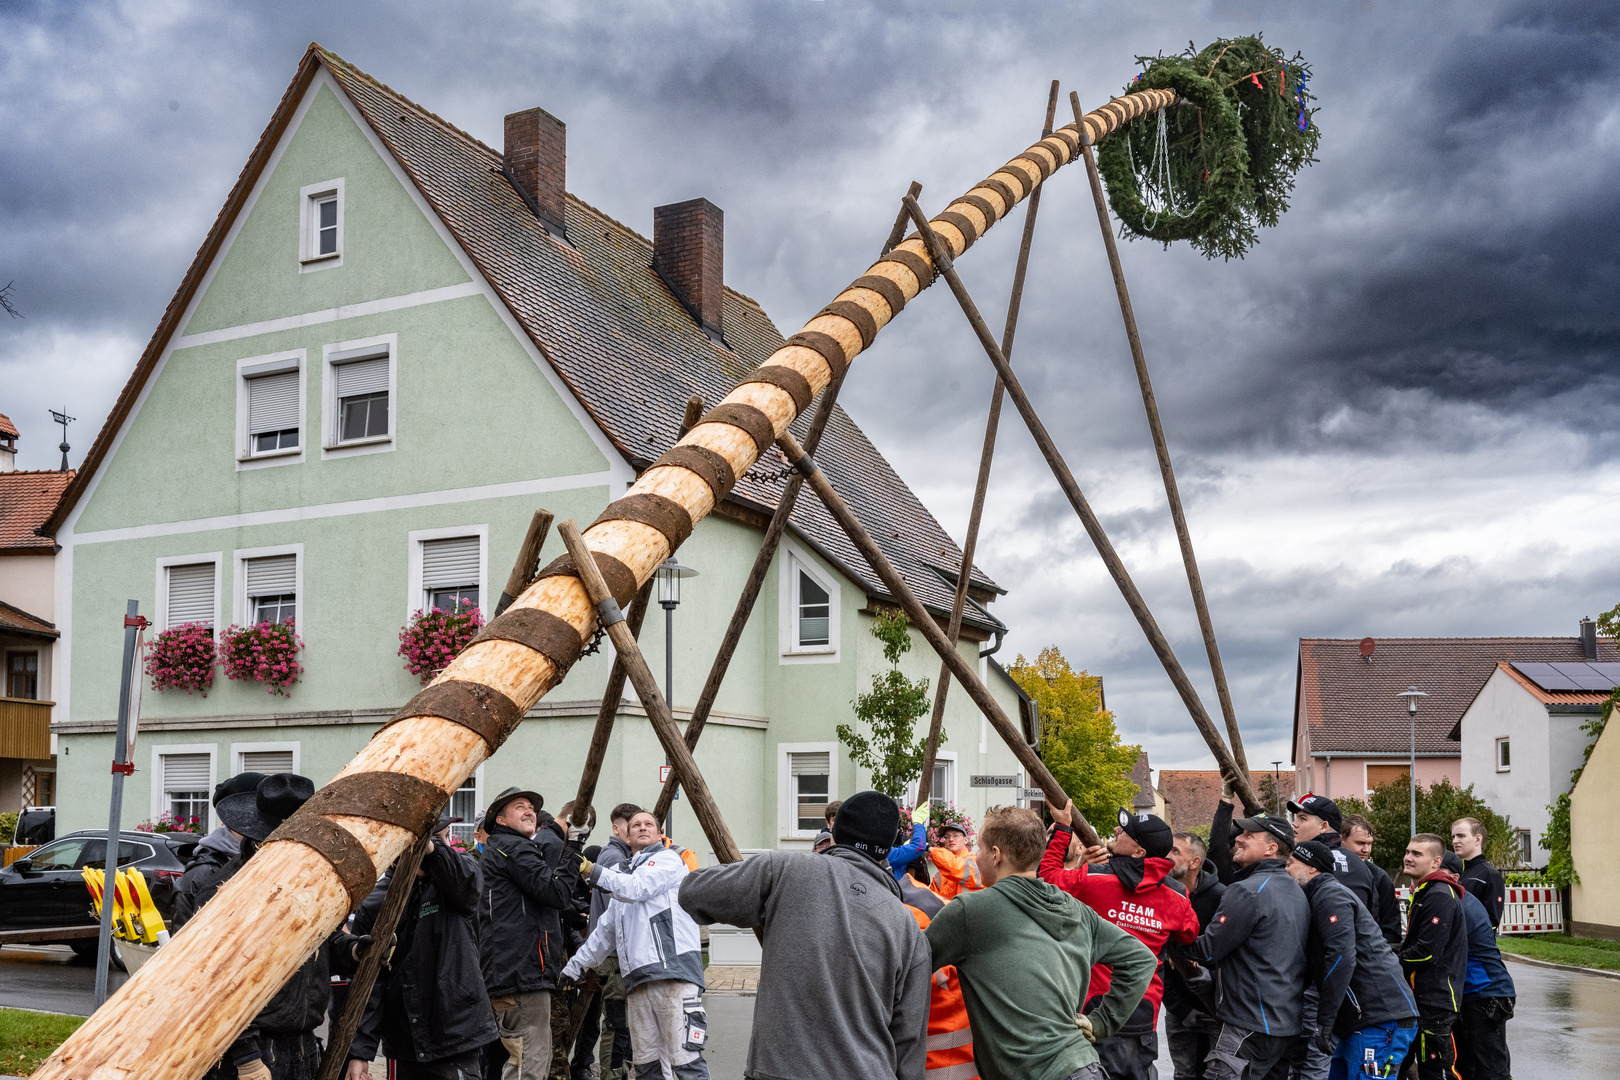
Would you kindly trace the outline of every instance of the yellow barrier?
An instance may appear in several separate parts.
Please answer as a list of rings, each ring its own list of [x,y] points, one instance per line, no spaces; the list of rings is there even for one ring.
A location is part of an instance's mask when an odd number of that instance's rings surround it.
[[[138,869],[116,871],[113,895],[113,934],[122,940],[154,945],[162,945],[169,937],[164,921],[152,898],[143,875]],[[85,866],[82,873],[99,918],[105,891],[105,872],[100,869]]]

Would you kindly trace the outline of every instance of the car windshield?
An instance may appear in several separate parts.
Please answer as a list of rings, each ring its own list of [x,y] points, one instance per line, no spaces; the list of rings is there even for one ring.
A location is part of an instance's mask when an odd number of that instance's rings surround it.
[[[83,853],[78,866],[105,869],[105,839],[95,838],[87,841],[84,845]],[[120,842],[118,865],[123,866],[153,854],[153,849],[147,845],[126,840]]]
[[[74,870],[86,843],[86,838],[80,837],[63,839],[41,847],[25,856],[30,860],[31,869],[38,871]],[[102,848],[98,847],[97,853],[98,857],[102,854]],[[102,841],[95,841],[100,846]]]

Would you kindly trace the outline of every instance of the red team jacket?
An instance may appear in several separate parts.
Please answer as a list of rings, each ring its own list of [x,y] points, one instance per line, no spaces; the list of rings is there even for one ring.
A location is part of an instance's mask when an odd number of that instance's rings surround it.
[[[1139,860],[1115,860],[1112,872],[1108,866],[1063,869],[1063,861],[1070,842],[1070,831],[1059,825],[1050,841],[1039,866],[1039,878],[1065,891],[1141,941],[1158,957],[1168,939],[1189,945],[1199,934],[1198,920],[1187,897],[1163,882],[1175,869],[1171,859],[1150,857]],[[1155,1030],[1164,986],[1156,970],[1144,999],[1151,1007],[1151,1024],[1145,1031]],[[1088,1000],[1106,992],[1111,982],[1111,969],[1097,964],[1091,971]],[[1121,1033],[1134,1033],[1140,1018],[1133,1016]],[[1141,867],[1140,880],[1135,880],[1138,861]]]

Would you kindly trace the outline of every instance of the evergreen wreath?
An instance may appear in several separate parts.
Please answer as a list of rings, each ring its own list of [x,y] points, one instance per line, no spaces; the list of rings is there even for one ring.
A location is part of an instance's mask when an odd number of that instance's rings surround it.
[[[1241,258],[1255,242],[1257,226],[1274,226],[1287,208],[1296,173],[1314,159],[1319,136],[1307,84],[1311,68],[1298,53],[1290,59],[1253,36],[1218,40],[1199,52],[1192,44],[1180,55],[1137,58],[1146,68],[1127,88],[1127,92],[1158,88],[1175,89],[1187,103],[1136,118],[1111,134],[1099,145],[1098,164],[1124,235],[1170,243],[1185,239],[1207,257]]]

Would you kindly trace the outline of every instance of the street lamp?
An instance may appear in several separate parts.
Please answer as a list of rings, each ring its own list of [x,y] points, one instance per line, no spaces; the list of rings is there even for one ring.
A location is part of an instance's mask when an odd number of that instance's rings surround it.
[[[1273,778],[1274,782],[1273,790],[1274,808],[1273,812],[1280,817],[1282,813],[1282,799],[1280,785],[1280,760],[1273,760],[1274,772]]]
[[[657,598],[665,613],[666,621],[665,633],[666,643],[666,701],[673,717],[673,615],[681,600],[681,580],[698,576],[698,571],[680,564],[673,554],[655,571]],[[672,801],[668,816],[663,824],[665,835],[672,837],[672,823],[674,808]],[[671,763],[666,754],[666,765]],[[678,795],[678,784],[675,790]]]
[[[1409,767],[1410,823],[1409,836],[1416,835],[1416,789],[1415,766],[1415,749],[1416,717],[1420,698],[1429,696],[1412,685],[1408,689],[1396,696],[1405,699],[1409,715],[1411,736]]]

